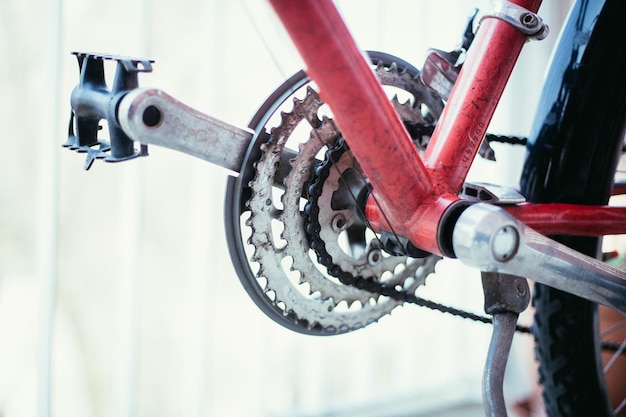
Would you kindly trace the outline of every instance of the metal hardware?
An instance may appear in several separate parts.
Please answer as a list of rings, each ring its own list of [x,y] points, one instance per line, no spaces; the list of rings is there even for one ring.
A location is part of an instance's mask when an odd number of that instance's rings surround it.
[[[503,393],[503,380],[518,317],[528,307],[530,300],[530,289],[525,278],[505,274],[482,272],[482,278],[483,290],[485,298],[485,313],[493,315],[493,331],[485,365],[483,377],[483,397],[486,417],[506,417],[507,413]]]
[[[525,277],[626,313],[626,271],[621,271],[593,258],[584,255],[538,233],[507,213],[503,208],[483,203],[478,203],[468,207],[459,217],[452,232],[452,244],[455,254],[461,261],[482,271],[512,274]]]
[[[475,202],[486,202],[491,204],[506,205],[520,204],[526,201],[525,197],[512,188],[502,186],[498,185],[479,182],[475,183],[466,182],[463,186],[460,196],[464,199]]]
[[[503,0],[495,2],[493,10],[485,12],[481,11],[475,31],[477,31],[482,21],[487,18],[497,18],[511,24],[527,36],[529,40],[542,40],[546,38],[549,33],[549,28],[537,14],[509,1]]]
[[[430,49],[426,58],[421,76],[423,82],[432,89],[445,100],[447,100],[451,92],[462,66],[458,62],[461,51],[456,51],[448,52],[436,49]]]
[[[528,308],[531,293],[526,279],[521,277],[505,274],[486,272],[482,272],[482,280],[483,290],[485,298],[484,309],[487,314],[510,313],[519,314]]]

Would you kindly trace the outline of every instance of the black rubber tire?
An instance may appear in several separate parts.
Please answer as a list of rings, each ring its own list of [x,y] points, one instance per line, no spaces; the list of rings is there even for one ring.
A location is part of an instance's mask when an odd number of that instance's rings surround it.
[[[536,138],[532,138],[521,181],[521,189],[530,202],[556,202],[580,204],[606,204],[610,196],[617,163],[623,147],[626,112],[626,90],[624,81],[626,56],[621,49],[625,33],[623,21],[626,2],[619,0],[607,0],[598,18],[595,29],[586,47],[579,65],[572,66],[568,80],[561,83],[560,98],[555,100],[550,113],[553,119],[546,118]],[[607,394],[600,355],[598,309],[595,304],[549,287],[537,284],[534,293],[535,318],[533,332],[536,342],[536,354],[546,410],[550,417],[563,416],[598,417],[614,415]],[[599,256],[599,239],[568,236],[554,238],[583,253],[593,256]]]

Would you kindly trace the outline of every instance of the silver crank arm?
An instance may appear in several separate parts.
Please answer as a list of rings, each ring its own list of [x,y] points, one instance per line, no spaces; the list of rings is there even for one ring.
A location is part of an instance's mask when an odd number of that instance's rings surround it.
[[[155,145],[179,151],[212,163],[237,173],[241,172],[243,162],[252,140],[254,132],[248,129],[240,128],[194,109],[175,99],[159,89],[134,89],[123,97],[117,111],[117,119],[125,134],[131,139],[144,145]],[[289,161],[297,155],[294,150],[285,149],[281,157],[281,166],[289,167]],[[279,169],[276,173],[274,182],[278,187],[282,186],[284,177],[288,172]]]
[[[626,313],[626,272],[619,270],[591,257],[584,255],[538,233],[516,219],[501,208],[483,203],[478,203],[467,208],[460,216],[453,230],[453,246],[456,256],[465,263],[482,271],[501,273],[524,277]]]
[[[250,130],[237,127],[200,112],[178,101],[159,89],[134,89],[121,100],[117,113],[118,122],[126,134],[133,140],[143,144],[152,144],[183,152],[233,171],[239,172],[253,134]]]

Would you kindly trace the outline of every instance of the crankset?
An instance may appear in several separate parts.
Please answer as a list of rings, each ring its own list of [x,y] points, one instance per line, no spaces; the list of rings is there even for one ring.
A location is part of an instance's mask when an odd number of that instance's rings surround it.
[[[405,300],[343,282],[336,275],[334,266],[355,278],[362,277],[378,286],[400,288],[412,293],[434,269],[438,256],[427,254],[421,258],[393,255],[386,251],[381,239],[371,231],[354,210],[353,192],[368,192],[368,182],[362,175],[355,160],[347,153],[341,166],[335,163],[329,187],[315,202],[316,212],[321,215],[323,226],[314,240],[311,234],[312,226],[305,212],[311,209],[309,189],[317,173],[330,166],[324,156],[341,141],[341,135],[332,120],[332,116],[304,72],[297,74],[280,87],[261,108],[249,126],[256,132],[238,178],[230,178],[227,191],[227,226],[231,256],[244,286],[258,306],[272,319],[295,331],[312,334],[335,334],[354,330],[375,322]],[[418,70],[395,57],[373,52],[369,54],[375,65],[374,70],[383,85],[390,89],[390,98],[402,120],[413,133],[415,146],[422,150],[443,107],[442,101],[421,82]],[[320,241],[329,250],[336,265],[320,260]],[[349,177],[353,183],[353,189],[339,188]]]

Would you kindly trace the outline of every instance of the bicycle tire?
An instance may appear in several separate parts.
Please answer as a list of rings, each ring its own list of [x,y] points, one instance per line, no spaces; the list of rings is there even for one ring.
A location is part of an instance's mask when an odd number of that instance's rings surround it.
[[[623,69],[626,64],[626,55],[615,50],[622,40],[626,40],[626,27],[621,20],[626,14],[626,3],[621,0],[579,1],[574,6],[572,17],[562,33],[542,101],[535,123],[535,132],[529,137],[528,152],[520,183],[522,192],[530,202],[556,202],[580,204],[607,204],[610,197],[616,168],[623,146],[626,117],[626,89],[623,80]],[[536,284],[533,299],[535,314],[533,329],[535,340],[535,353],[539,366],[539,381],[543,387],[543,398],[547,414],[551,417],[576,416],[614,416],[614,405],[610,404],[602,367],[597,305],[572,295],[547,286]],[[600,239],[596,238],[557,235],[555,239],[587,255],[599,256]],[[594,26],[586,44],[581,43],[581,35]],[[558,59],[564,59],[566,64],[558,63]]]

